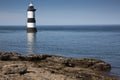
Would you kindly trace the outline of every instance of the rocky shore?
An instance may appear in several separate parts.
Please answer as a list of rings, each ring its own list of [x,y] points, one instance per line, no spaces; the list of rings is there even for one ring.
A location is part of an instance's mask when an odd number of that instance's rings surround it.
[[[105,73],[105,72],[109,72],[111,69],[111,65],[101,60],[95,59],[90,59],[86,58],[78,59],[69,58],[53,55],[43,55],[45,54],[35,55],[31,54],[31,55],[24,56],[18,53],[6,52],[0,52],[0,80],[117,80],[117,78],[113,76],[106,74]]]

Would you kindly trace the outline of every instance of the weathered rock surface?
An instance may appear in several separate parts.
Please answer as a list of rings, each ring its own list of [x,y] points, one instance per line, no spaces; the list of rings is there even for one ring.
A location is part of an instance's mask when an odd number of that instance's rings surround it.
[[[11,53],[5,52],[7,53],[0,53],[0,80],[118,80],[114,77],[109,75],[105,75],[104,72],[112,70],[110,64],[107,63],[101,60],[95,59],[87,59],[89,58],[78,59],[68,58],[59,56],[49,55],[32,55],[24,56],[17,53]]]
[[[26,65],[20,64],[9,64],[11,65],[6,65],[2,67],[2,70],[3,74],[7,75],[12,74],[20,74],[21,75],[27,73],[27,69]]]

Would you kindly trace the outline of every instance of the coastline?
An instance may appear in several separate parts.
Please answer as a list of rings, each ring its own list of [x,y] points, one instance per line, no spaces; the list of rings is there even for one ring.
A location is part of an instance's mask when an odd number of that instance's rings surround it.
[[[4,80],[20,80],[18,79],[27,80],[89,80],[117,80],[117,78],[118,77],[107,74],[105,74],[105,72],[109,72],[111,69],[111,65],[101,60],[95,59],[83,58],[79,59],[69,58],[64,57],[55,55],[46,55],[42,54],[38,55],[31,54],[31,55],[24,56],[18,53],[10,52],[0,52],[0,72],[1,70],[0,77]]]

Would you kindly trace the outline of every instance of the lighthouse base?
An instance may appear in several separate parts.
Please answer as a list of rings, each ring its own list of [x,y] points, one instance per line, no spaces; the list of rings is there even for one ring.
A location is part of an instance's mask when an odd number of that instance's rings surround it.
[[[29,33],[33,33],[37,32],[37,29],[35,28],[27,28],[27,32]]]

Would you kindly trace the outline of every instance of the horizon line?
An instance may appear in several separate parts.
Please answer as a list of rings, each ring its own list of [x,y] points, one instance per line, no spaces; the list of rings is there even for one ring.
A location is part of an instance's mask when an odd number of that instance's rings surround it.
[[[44,25],[35,25],[38,26],[114,26],[112,25],[116,26],[120,26],[120,24],[88,24],[76,25],[78,24],[72,25],[67,24],[63,25],[62,24],[58,25],[52,25],[46,24]],[[0,25],[1,26],[28,26],[26,25]]]

